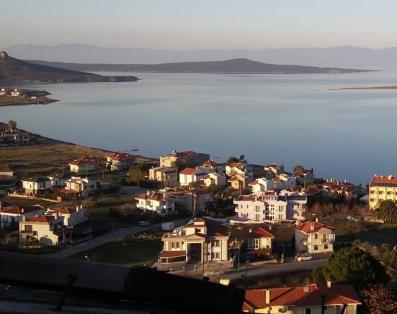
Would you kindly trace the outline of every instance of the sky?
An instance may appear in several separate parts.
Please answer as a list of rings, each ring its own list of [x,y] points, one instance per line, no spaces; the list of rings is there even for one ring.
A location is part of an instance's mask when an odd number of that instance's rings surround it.
[[[16,44],[28,44],[55,45],[67,43],[76,43],[110,47],[179,49],[224,49],[243,48],[247,49],[313,47],[324,47],[348,45],[376,48],[397,46],[397,0],[334,0],[330,1],[316,0],[144,0],[16,0],[8,1],[2,0],[0,8],[0,42],[3,47],[9,47]]]

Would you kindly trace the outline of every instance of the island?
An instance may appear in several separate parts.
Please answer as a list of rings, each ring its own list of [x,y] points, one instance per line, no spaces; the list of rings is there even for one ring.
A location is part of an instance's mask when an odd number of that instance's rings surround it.
[[[360,87],[349,87],[333,89],[334,90],[393,90],[397,89],[397,86],[396,86],[390,85],[392,86],[378,86]]]
[[[218,61],[181,62],[173,63],[149,64],[84,64],[74,63],[52,62],[37,60],[32,60],[28,62],[44,66],[49,66],[77,71],[88,71],[95,72],[99,71],[122,72],[133,72],[140,73],[144,72],[163,73],[203,73],[226,74],[306,74],[329,73],[345,73],[368,72],[372,70],[360,69],[337,68],[329,67],[321,67],[294,65],[286,65],[272,64],[259,62],[244,58],[239,58],[230,60]]]
[[[69,70],[50,66],[35,64],[14,58],[10,56],[3,50],[0,54],[0,82],[3,86],[19,84],[46,83],[75,83],[98,82],[131,82],[136,81],[139,79],[134,76],[104,76],[92,73]]]

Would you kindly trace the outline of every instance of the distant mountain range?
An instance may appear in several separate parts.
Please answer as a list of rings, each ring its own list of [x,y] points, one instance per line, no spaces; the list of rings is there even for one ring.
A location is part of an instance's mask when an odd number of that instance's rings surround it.
[[[16,45],[8,48],[9,53],[20,59],[31,59],[72,63],[145,64],[222,60],[245,58],[262,62],[276,64],[295,64],[324,67],[345,67],[378,69],[379,68],[397,68],[397,47],[393,47],[381,49],[374,49],[346,46],[342,46],[327,48],[291,48],[269,49],[235,49],[179,50],[149,49],[139,48],[109,48],[75,44],[67,44],[56,46],[28,45]]]
[[[0,83],[6,85],[12,84],[35,83],[49,83],[72,82],[108,82],[131,81],[135,81],[138,79],[133,76],[104,76],[91,73],[80,72],[71,70],[36,64],[31,63],[17,59],[8,55],[4,50],[0,54]]]
[[[31,60],[29,62],[45,66],[49,66],[71,70],[95,72],[103,71],[124,72],[136,72],[140,73],[145,72],[168,73],[209,73],[232,74],[288,74],[311,73],[341,73],[362,72],[368,70],[335,68],[325,68],[294,65],[280,65],[263,63],[242,58],[221,61],[186,62],[155,64],[90,64],[68,63]]]

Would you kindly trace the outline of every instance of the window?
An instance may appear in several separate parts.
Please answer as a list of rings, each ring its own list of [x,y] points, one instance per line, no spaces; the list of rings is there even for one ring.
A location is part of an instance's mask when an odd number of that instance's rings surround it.
[[[314,250],[318,250],[318,245],[314,245]]]
[[[213,247],[220,247],[220,241],[219,240],[215,240],[214,242],[213,240]]]
[[[318,234],[317,233],[314,235],[316,240],[318,239]]]
[[[325,251],[326,250],[328,250],[328,245],[326,243],[324,246]]]
[[[312,314],[312,312],[310,308],[306,308],[308,309],[305,309],[305,314]]]
[[[33,230],[32,225],[25,225],[25,231],[28,232],[32,232],[32,228]]]

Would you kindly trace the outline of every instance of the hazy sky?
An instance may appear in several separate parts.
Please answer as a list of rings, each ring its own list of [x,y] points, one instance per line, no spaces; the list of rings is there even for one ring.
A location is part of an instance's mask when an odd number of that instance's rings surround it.
[[[264,48],[287,47],[323,47],[341,45],[353,45],[377,48],[397,45],[397,1],[392,0],[211,0],[40,0],[2,0],[0,10],[0,42],[3,47],[24,43],[32,43],[54,45],[64,43],[76,43],[106,46],[179,49],[202,48]]]

